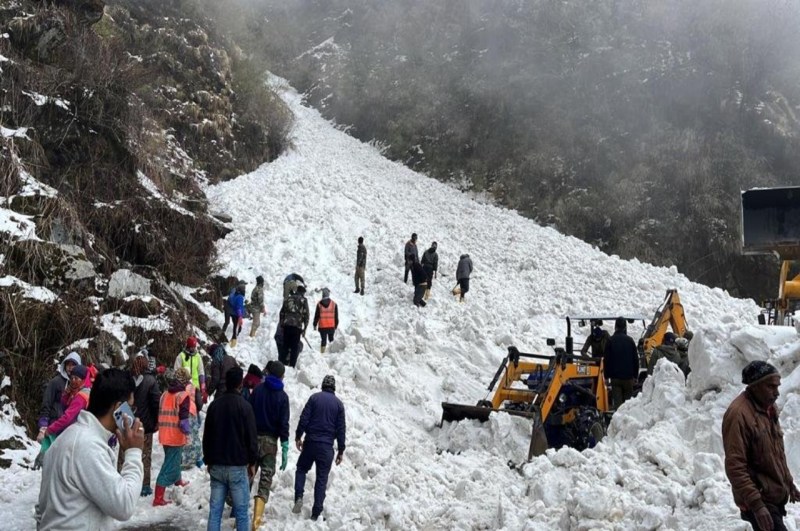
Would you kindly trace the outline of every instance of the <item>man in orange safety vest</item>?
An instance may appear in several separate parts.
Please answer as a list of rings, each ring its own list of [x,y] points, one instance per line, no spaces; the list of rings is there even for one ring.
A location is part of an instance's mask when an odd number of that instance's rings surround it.
[[[334,335],[339,323],[338,308],[337,304],[330,298],[330,291],[327,287],[322,290],[322,298],[317,305],[313,322],[314,330],[318,329],[321,337],[321,343],[320,352],[325,353],[327,344],[334,341]]]

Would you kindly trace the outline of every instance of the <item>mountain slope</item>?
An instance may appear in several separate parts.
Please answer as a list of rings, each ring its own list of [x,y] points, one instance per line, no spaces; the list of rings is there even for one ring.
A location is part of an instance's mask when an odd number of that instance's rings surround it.
[[[317,290],[327,286],[340,306],[341,326],[327,355],[317,353],[318,339],[311,329],[296,371],[288,369],[286,383],[292,406],[292,430],[305,401],[329,372],[337,377],[337,392],[347,407],[348,441],[344,464],[332,470],[326,503],[326,521],[312,525],[307,519],[313,487],[307,483],[305,513],[300,517],[290,513],[296,451],[292,448],[288,470],[277,474],[264,521],[284,529],[333,528],[360,529],[532,529],[735,528],[739,518],[720,467],[719,423],[725,406],[739,389],[735,374],[748,359],[769,357],[790,374],[800,359],[800,343],[794,329],[750,327],[758,308],[750,301],[735,300],[720,290],[693,284],[675,270],[611,258],[586,244],[412,172],[334,128],[287,87],[278,87],[296,117],[291,151],[254,172],[206,190],[211,205],[231,216],[233,231],[217,244],[222,274],[253,280],[259,273],[266,277],[268,318],[254,340],[245,336],[232,352],[245,366],[277,357],[272,337],[280,303],[282,278],[291,271],[302,274],[309,285],[309,298],[319,299]],[[676,368],[662,362],[642,394],[616,413],[606,442],[581,454],[569,449],[550,453],[522,467],[531,425],[521,419],[498,414],[485,424],[465,422],[438,428],[441,400],[471,403],[485,396],[485,387],[510,344],[524,351],[546,352],[545,337],[564,338],[562,315],[571,311],[651,315],[668,287],[680,290],[695,338],[690,355],[695,371],[686,387]],[[412,231],[419,233],[421,250],[433,240],[439,242],[440,272],[427,308],[417,309],[411,303],[411,286],[402,283],[402,246]],[[208,478],[198,470],[186,474],[192,483],[181,496],[181,505],[152,510],[145,499],[130,525],[142,526],[167,521],[180,529],[201,526],[207,516]],[[13,467],[18,487],[3,494],[17,496],[12,520],[27,529],[36,483],[29,472]],[[458,256],[466,251],[474,258],[475,272],[466,304],[458,304],[449,293]],[[362,234],[369,251],[365,297],[352,294],[356,239]],[[788,441],[797,431],[798,405],[792,396],[783,403]],[[793,374],[782,392],[796,390],[800,379]],[[154,451],[154,474],[163,458],[160,450]],[[220,313],[206,304],[209,318],[220,319]]]

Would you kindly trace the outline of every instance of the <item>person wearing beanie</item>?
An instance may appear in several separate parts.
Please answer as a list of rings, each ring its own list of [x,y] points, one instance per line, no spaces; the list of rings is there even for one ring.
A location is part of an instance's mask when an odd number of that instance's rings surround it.
[[[786,459],[783,436],[775,403],[778,397],[781,378],[775,366],[763,361],[752,361],[742,370],[742,383],[746,385],[745,390],[736,397],[725,412],[722,423],[722,435],[725,458],[725,473],[731,485],[734,501],[739,508],[741,518],[751,524],[756,531],[786,529],[783,519],[787,502],[800,502],[800,492],[796,487]]]
[[[364,293],[365,276],[367,257],[367,250],[364,244],[364,239],[362,235],[357,239],[358,243],[355,276],[355,289],[354,293],[360,293],[363,297]]]
[[[162,506],[171,503],[164,498],[167,487],[174,485],[183,486],[189,484],[181,479],[181,467],[183,448],[188,443],[188,437],[192,432],[191,417],[198,415],[192,394],[187,391],[187,386],[191,386],[191,376],[187,368],[181,367],[175,370],[168,370],[166,377],[168,384],[168,389],[161,395],[158,418],[159,432],[159,440],[164,448],[164,461],[157,477],[153,506]]]
[[[89,373],[87,367],[83,365],[77,365],[72,368],[66,388],[62,394],[61,401],[64,411],[61,417],[51,424],[46,429],[46,436],[56,437],[65,429],[76,421],[80,412],[88,408],[91,388],[91,382],[88,377]]]
[[[605,347],[610,338],[610,336],[608,332],[602,328],[603,323],[602,320],[591,320],[591,332],[587,338],[581,350],[581,355],[586,357],[591,349],[591,358],[598,358],[602,357],[605,350]]]
[[[230,493],[237,530],[242,531],[251,529],[248,509],[250,487],[249,478],[253,478],[258,460],[258,449],[256,431],[256,423],[252,407],[241,395],[243,379],[243,370],[238,365],[228,370],[225,375],[225,393],[216,397],[209,407],[202,441],[204,462],[206,462],[211,484],[207,531],[220,531],[222,516],[226,495]]]
[[[313,324],[315,330],[319,329],[321,340],[320,352],[325,353],[327,344],[334,341],[334,335],[339,323],[338,306],[334,301],[330,299],[330,291],[327,287],[322,289],[322,298],[317,304]]]
[[[249,306],[249,310],[252,316],[252,322],[249,336],[255,338],[256,332],[260,325],[261,315],[266,316],[266,308],[264,302],[264,295],[263,291],[264,287],[264,280],[263,276],[258,276],[256,279],[256,286],[251,293]]]
[[[251,395],[251,394],[256,387],[262,383],[264,374],[258,366],[254,364],[250,364],[247,373],[244,378],[243,383],[242,396],[248,401]],[[268,361],[267,367],[269,367],[269,363],[273,363]]]
[[[270,361],[267,365],[267,377],[255,389],[249,398],[255,414],[258,442],[259,461],[261,470],[257,493],[254,502],[254,529],[260,525],[265,506],[268,501],[273,478],[276,471],[276,459],[279,439],[282,456],[280,470],[285,470],[288,463],[290,407],[289,399],[284,389],[283,379],[285,372],[285,365],[279,361]]]
[[[345,448],[346,421],[344,405],[335,394],[336,385],[333,375],[326,375],[321,383],[322,391],[314,394],[309,398],[301,414],[295,436],[296,447],[301,453],[298,459],[295,480],[295,501],[292,511],[297,514],[302,511],[304,490],[306,477],[312,466],[316,466],[316,481],[314,487],[314,502],[311,514],[312,520],[317,520],[322,513],[328,477],[334,458],[333,444],[335,439],[337,446],[336,464],[341,465]]]
[[[219,344],[213,344],[207,349],[211,356],[211,363],[209,367],[209,377],[206,388],[208,395],[220,396],[224,394],[226,389],[225,376],[230,369],[238,366],[237,361],[231,356],[227,352],[223,345]]]
[[[634,386],[638,378],[640,364],[638,352],[635,342],[627,333],[627,323],[623,317],[618,317],[615,322],[615,331],[607,343],[603,354],[604,362],[604,376],[610,379],[612,406],[617,409],[632,396]]]

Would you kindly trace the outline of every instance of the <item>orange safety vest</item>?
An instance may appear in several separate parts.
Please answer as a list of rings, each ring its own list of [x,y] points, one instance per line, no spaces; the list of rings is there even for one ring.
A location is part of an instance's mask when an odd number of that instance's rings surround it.
[[[159,427],[159,440],[163,446],[170,446],[183,447],[187,442],[187,436],[181,431],[179,423],[180,421],[179,417],[180,405],[187,396],[186,392],[178,392],[176,393],[164,392],[161,397],[159,411],[158,423]],[[194,401],[190,398],[190,404]]]
[[[320,301],[318,304],[319,313],[320,317],[318,325],[318,329],[333,329],[336,327],[335,320],[336,303],[331,299],[327,308],[322,305]]]

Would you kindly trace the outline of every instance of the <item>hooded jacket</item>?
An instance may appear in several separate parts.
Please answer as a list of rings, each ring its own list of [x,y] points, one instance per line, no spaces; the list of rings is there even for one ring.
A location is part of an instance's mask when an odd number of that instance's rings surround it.
[[[638,378],[639,366],[639,361],[638,352],[635,342],[627,333],[625,329],[617,329],[607,343],[604,353],[604,365],[605,377],[611,379],[630,380]]]
[[[135,378],[136,386],[134,393],[134,403],[136,410],[135,416],[140,419],[144,428],[146,434],[153,434],[157,429],[157,425],[161,392],[157,381],[154,375],[148,372],[146,372]]]
[[[130,448],[125,452],[121,472],[117,472],[117,450],[108,446],[112,435],[95,416],[87,411],[81,411],[75,423],[64,431],[56,440],[45,455],[39,497],[35,512],[35,517],[39,531],[58,530],[104,530],[114,528],[114,520],[127,521],[134,513],[142,486],[143,472],[142,449]]]
[[[253,409],[249,403],[241,395],[237,389],[230,389],[224,394],[215,398],[208,409],[202,441],[203,453],[203,458],[207,466],[241,466],[252,465],[258,462],[259,456],[256,427]]]
[[[472,260],[468,254],[463,254],[460,258],[457,268],[456,275],[456,280],[466,279],[470,278],[473,268]]]
[[[313,326],[316,327],[320,320],[320,305],[325,308],[328,308],[331,302],[331,298],[324,298],[317,304],[313,321]],[[334,329],[338,328],[339,324],[339,318],[338,305],[335,305],[334,310],[334,316],[335,324]]]
[[[57,369],[58,374],[51,379],[44,387],[42,403],[39,414],[38,427],[45,428],[52,422],[61,417],[64,413],[64,407],[61,401],[62,392],[65,390],[68,379],[64,366],[67,361],[73,361],[77,365],[81,365],[81,358],[77,353],[71,352],[62,360]]]
[[[207,386],[207,392],[209,396],[217,392],[216,396],[220,396],[225,393],[226,387],[225,380],[225,376],[228,370],[238,366],[237,360],[225,352],[223,348],[219,346],[212,350],[212,360],[208,370],[210,374]]]
[[[253,407],[258,435],[264,435],[278,438],[282,441],[288,441],[289,437],[290,406],[288,396],[284,390],[284,384],[282,380],[272,375],[265,377],[265,381],[256,387],[250,397],[250,402]]]
[[[794,481],[787,464],[782,431],[776,410],[773,405],[766,411],[756,402],[748,388],[729,405],[722,422],[722,435],[725,454],[725,472],[731,484],[734,501],[741,510],[756,512],[766,504],[782,506],[787,503],[792,492]]]
[[[421,259],[421,263],[426,269],[430,269],[432,271],[438,271],[438,255],[437,250],[430,246],[423,254]]]

